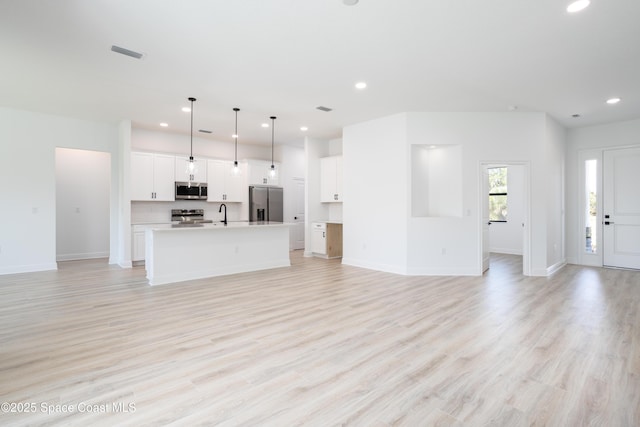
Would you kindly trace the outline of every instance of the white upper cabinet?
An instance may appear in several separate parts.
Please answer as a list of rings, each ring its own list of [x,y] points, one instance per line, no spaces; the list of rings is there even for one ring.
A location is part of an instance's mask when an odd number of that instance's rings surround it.
[[[188,171],[189,159],[188,157],[175,157],[175,181],[184,182],[207,182],[207,160],[197,159],[194,158],[195,170],[193,174]]]
[[[245,163],[239,163],[239,167],[240,171],[237,175],[233,173],[233,161],[210,160],[207,162],[208,176],[208,187],[207,185],[208,196],[207,201],[212,202],[243,202],[248,196],[248,190],[243,180],[246,168]]]
[[[331,157],[320,158],[320,166],[321,202],[343,202],[343,197],[342,181],[343,157],[341,156],[331,156]]]
[[[248,160],[247,163],[248,185],[267,185],[280,186],[280,178],[281,172],[279,163],[274,163],[276,171],[275,177],[271,177],[270,170],[271,162],[259,160]]]
[[[167,155],[150,153],[131,152],[131,200],[152,201],[175,201],[175,157]]]

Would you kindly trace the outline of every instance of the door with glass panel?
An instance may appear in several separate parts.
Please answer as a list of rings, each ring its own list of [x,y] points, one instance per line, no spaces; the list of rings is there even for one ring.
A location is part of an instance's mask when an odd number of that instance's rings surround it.
[[[605,150],[603,158],[603,213],[602,217],[603,231],[603,265],[608,266],[625,268],[640,269],[640,191],[638,187],[640,182],[640,148],[628,148],[624,149]]]

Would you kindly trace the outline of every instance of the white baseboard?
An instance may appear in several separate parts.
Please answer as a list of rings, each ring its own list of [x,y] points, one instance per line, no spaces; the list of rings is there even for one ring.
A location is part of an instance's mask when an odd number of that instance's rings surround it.
[[[567,263],[566,260],[563,260],[547,268],[547,276],[549,276],[555,273],[561,269],[566,266]]]
[[[506,254],[515,255],[523,255],[522,250],[522,249],[502,248],[491,248],[490,251],[492,253]]]
[[[342,264],[351,266],[373,270],[390,273],[398,274],[403,275],[407,275],[406,268],[399,266],[386,264],[382,264],[349,258],[342,258]]]
[[[579,263],[577,258],[573,257],[569,257],[566,259],[566,263],[569,264],[571,264],[578,265]]]
[[[11,274],[24,273],[44,271],[57,270],[57,263],[44,263],[46,264],[23,265],[14,266],[0,267],[0,275]]]
[[[109,258],[109,252],[93,252],[91,253],[86,253],[64,254],[57,254],[56,261],[62,261],[83,260],[88,259],[105,258]]]

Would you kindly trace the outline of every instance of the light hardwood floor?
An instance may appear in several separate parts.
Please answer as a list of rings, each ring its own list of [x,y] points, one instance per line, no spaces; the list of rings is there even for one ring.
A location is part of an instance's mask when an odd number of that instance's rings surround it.
[[[0,401],[13,403],[10,409],[29,413],[0,413],[0,425],[111,425],[330,426],[339,425],[368,426],[640,426],[640,272],[568,266],[550,278],[523,277],[519,256],[493,256],[491,269],[484,277],[405,277],[340,265],[340,260],[303,258],[300,252],[293,252],[292,267],[154,287],[147,286],[143,267],[124,269],[107,265],[104,260],[60,263],[59,271],[0,276]]]

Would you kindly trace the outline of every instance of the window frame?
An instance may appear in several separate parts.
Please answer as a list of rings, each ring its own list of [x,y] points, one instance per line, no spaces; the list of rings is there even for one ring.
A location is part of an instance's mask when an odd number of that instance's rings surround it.
[[[506,192],[491,192],[491,190],[489,190],[488,196],[490,201],[492,196],[504,196],[508,199],[508,191]],[[489,212],[489,222],[492,223],[507,223],[509,219],[499,220],[495,220],[491,219],[491,212]],[[494,166],[496,167],[491,167],[487,169],[505,169],[506,171],[506,175],[508,178],[508,167],[506,166]],[[508,179],[506,183],[507,191],[508,189]],[[491,206],[491,204],[489,201],[489,206]],[[508,210],[507,212],[507,217],[508,215]],[[508,207],[508,203],[507,201],[507,205]]]

